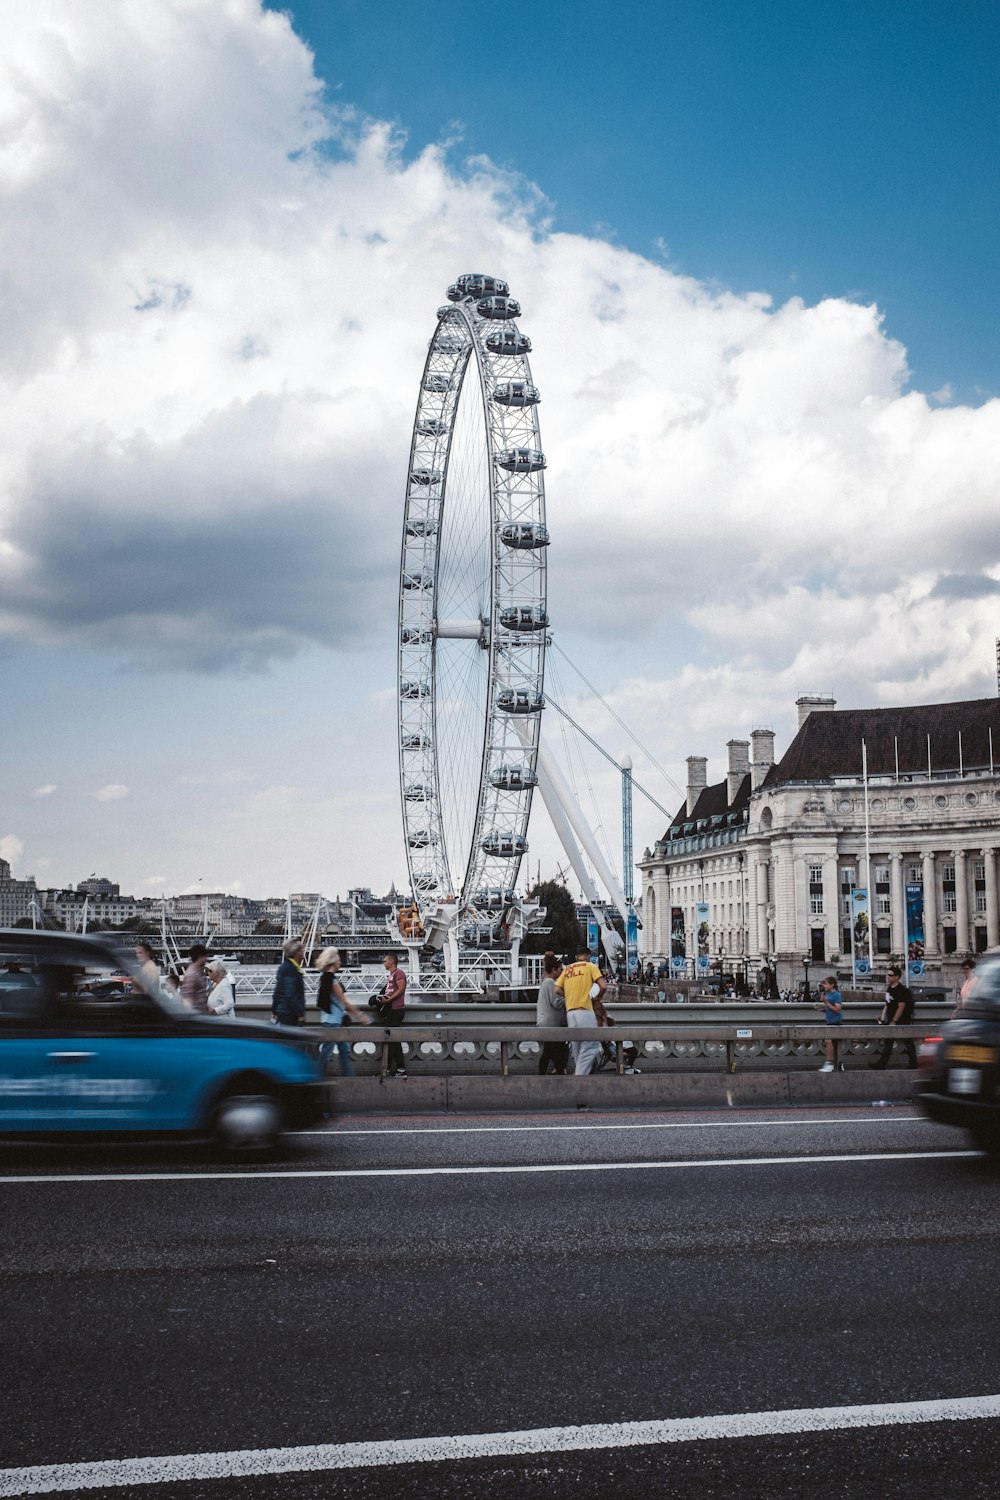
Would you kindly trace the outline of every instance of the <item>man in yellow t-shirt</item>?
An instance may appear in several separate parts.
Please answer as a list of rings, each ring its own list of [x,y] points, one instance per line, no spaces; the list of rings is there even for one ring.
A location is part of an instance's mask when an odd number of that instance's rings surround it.
[[[608,985],[598,967],[590,961],[588,950],[584,946],[578,953],[575,961],[566,967],[556,981],[556,987],[565,997],[567,1025],[572,1028],[597,1030],[597,1021],[590,995],[591,988],[597,983],[602,995]],[[580,1076],[591,1073],[600,1051],[600,1044],[596,1039],[572,1043],[575,1065],[575,1075]]]

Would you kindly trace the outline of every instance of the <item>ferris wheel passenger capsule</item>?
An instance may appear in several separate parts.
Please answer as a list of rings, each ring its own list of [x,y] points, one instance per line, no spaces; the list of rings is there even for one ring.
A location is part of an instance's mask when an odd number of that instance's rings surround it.
[[[437,835],[434,831],[427,829],[414,829],[407,835],[407,842],[410,848],[419,849],[434,846],[438,843]]]
[[[520,316],[521,310],[520,303],[515,299],[502,295],[481,297],[477,304],[477,310],[482,317],[487,319],[504,320],[514,319]]]
[[[498,404],[516,408],[532,406],[540,401],[540,393],[537,387],[529,382],[521,380],[513,380],[498,384],[494,390],[492,400]]]
[[[404,789],[404,799],[411,802],[427,802],[434,799],[434,788],[418,781],[407,785]]]
[[[449,286],[447,294],[450,301],[455,302],[470,298],[479,298],[493,294],[506,295],[509,291],[509,283],[499,278],[479,273],[467,273],[458,277],[455,283]]]
[[[425,734],[417,733],[408,733],[401,736],[401,748],[405,751],[419,751],[431,748],[431,737]]]
[[[451,388],[451,376],[432,373],[425,376],[422,383],[423,388],[426,392],[439,394],[448,392]]]
[[[512,448],[501,451],[497,456],[497,464],[508,472],[517,473],[530,473],[545,469],[546,463],[544,454],[538,450],[526,448]]]
[[[548,529],[540,523],[529,522],[507,523],[500,528],[500,540],[511,549],[520,550],[529,550],[548,546],[550,541]]]
[[[502,764],[490,774],[490,783],[495,789],[510,791],[519,791],[536,786],[538,779],[537,774],[530,766],[519,764]]]
[[[420,572],[405,573],[402,578],[402,587],[407,590],[421,590],[431,588],[433,581],[432,574]]]
[[[547,630],[549,623],[549,618],[546,610],[540,606],[513,605],[501,608],[499,615],[500,624],[506,630],[519,633],[537,632]]]
[[[437,353],[452,354],[460,353],[466,348],[466,343],[462,338],[451,335],[441,335],[432,341]]]
[[[430,644],[433,638],[433,632],[429,629],[417,627],[403,627],[400,632],[400,640],[403,645],[413,646]]]
[[[407,520],[406,527],[406,533],[408,537],[419,538],[434,537],[438,532],[438,521],[436,517],[412,517]]]
[[[544,707],[544,695],[537,690],[519,689],[507,687],[499,690],[495,700],[497,709],[502,712],[514,715],[530,715],[541,712]]]
[[[422,417],[416,421],[416,430],[421,436],[432,437],[442,437],[448,432],[448,425],[443,421],[436,418]]]
[[[478,907],[498,909],[516,903],[516,893],[513,888],[490,887],[477,890],[473,896],[473,904]]]
[[[422,487],[428,487],[440,484],[442,476],[441,471],[433,469],[420,467],[411,471],[410,478],[414,485]]]
[[[532,351],[532,343],[528,336],[516,330],[504,329],[490,332],[487,336],[486,341],[487,348],[491,353],[505,357],[515,357],[528,354]]]
[[[523,856],[527,851],[528,847],[526,839],[521,835],[508,831],[500,831],[495,829],[488,832],[481,841],[481,847],[485,853],[496,857],[507,858],[517,858]]]
[[[431,687],[428,680],[411,680],[405,679],[400,682],[400,697],[410,700],[420,700],[431,696]]]

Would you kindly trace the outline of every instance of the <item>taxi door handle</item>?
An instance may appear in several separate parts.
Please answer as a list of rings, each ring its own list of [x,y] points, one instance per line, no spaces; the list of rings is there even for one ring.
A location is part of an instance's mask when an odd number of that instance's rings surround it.
[[[64,1063],[74,1063],[86,1061],[92,1059],[96,1054],[90,1051],[58,1051],[47,1054],[49,1060]]]

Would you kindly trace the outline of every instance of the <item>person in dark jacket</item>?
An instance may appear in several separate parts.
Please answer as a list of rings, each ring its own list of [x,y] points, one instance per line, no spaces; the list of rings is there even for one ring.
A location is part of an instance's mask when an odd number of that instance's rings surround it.
[[[288,1025],[301,1026],[305,1024],[306,997],[303,971],[304,945],[301,938],[291,938],[282,946],[283,958],[276,972],[276,979],[272,997],[272,1016],[275,1022]]]

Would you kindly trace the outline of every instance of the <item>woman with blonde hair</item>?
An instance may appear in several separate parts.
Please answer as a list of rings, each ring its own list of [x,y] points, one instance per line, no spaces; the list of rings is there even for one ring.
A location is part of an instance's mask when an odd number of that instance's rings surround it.
[[[339,951],[333,947],[327,947],[319,954],[315,962],[315,967],[320,973],[317,1001],[321,1014],[321,1025],[343,1025],[345,1011],[355,1023],[365,1025],[370,1024],[369,1018],[348,1001],[344,987],[337,977],[341,964]],[[344,1077],[354,1077],[354,1072],[351,1060],[351,1045],[347,1040],[321,1044],[320,1053],[324,1075],[335,1048],[339,1052]]]

